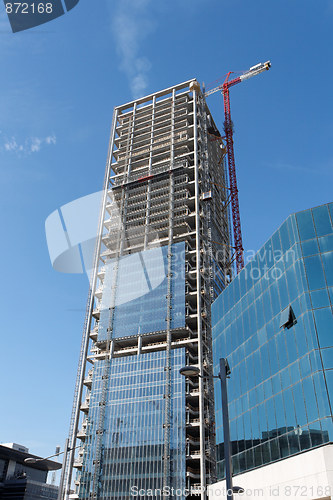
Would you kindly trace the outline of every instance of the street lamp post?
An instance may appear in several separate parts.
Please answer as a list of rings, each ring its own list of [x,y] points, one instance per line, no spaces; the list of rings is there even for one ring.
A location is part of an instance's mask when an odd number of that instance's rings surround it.
[[[67,464],[68,455],[68,451],[70,451],[68,446],[69,444],[69,439],[67,438],[65,442],[65,448],[63,462],[61,472],[60,480],[59,484],[58,499],[56,500],[61,500],[63,488],[65,472]]]
[[[45,461],[51,458],[64,454],[64,457],[61,469],[61,474],[59,486],[58,500],[62,500],[62,494],[64,479],[64,475],[66,468],[67,462],[68,452],[75,449],[79,447],[80,446],[77,446],[73,448],[69,448],[69,439],[66,439],[65,443],[65,447],[64,451],[55,454],[44,458],[36,458],[30,457],[25,459],[24,462],[28,464],[34,464],[40,462]]]
[[[227,390],[227,385],[226,381],[231,372],[228,362],[226,358],[220,358],[220,371],[218,377],[220,378],[221,384],[222,410],[223,422],[224,444],[225,465],[226,477],[227,499],[233,499],[232,471],[231,454],[230,430],[229,421],[228,401]]]
[[[224,444],[226,478],[227,500],[233,500],[233,493],[240,493],[245,492],[243,488],[237,486],[233,486],[232,477],[231,450],[229,416],[228,408],[227,381],[231,372],[228,362],[226,358],[220,358],[220,373],[212,378],[219,378],[221,382],[222,410],[223,422]],[[186,366],[180,369],[180,373],[185,377],[198,376],[202,378],[206,378],[201,375],[198,367],[194,366]]]

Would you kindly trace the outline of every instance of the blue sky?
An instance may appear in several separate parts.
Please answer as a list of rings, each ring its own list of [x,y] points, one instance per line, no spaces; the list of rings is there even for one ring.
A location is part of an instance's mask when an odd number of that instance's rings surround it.
[[[235,0],[226,2],[222,0],[82,0],[70,13],[43,26],[12,35],[4,10],[0,9],[0,54],[1,74],[0,114],[1,224],[3,236],[1,249],[2,275],[2,408],[0,420],[0,442],[18,442],[30,447],[31,451],[45,456],[51,454],[57,444],[63,445],[68,429],[88,284],[85,275],[59,274],[52,269],[45,240],[44,223],[47,216],[61,205],[102,188],[113,107],[129,101],[135,96],[150,93],[194,77],[209,84],[229,71],[242,71],[259,62],[271,60],[272,70],[231,89],[232,115],[235,127],[235,149],[244,244],[246,249],[257,249],[291,212],[332,201],[333,170],[331,89],[333,76],[332,53],[333,0]],[[207,101],[217,124],[222,130],[223,106],[221,94],[213,94]]]

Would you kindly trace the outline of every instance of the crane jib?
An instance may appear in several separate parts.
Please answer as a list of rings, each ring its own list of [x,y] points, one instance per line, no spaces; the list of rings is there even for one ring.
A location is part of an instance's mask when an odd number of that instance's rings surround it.
[[[233,139],[233,131],[230,108],[229,88],[247,79],[257,75],[267,70],[272,66],[269,60],[264,63],[260,63],[252,67],[246,72],[240,76],[229,81],[228,80],[232,72],[229,72],[223,84],[210,90],[205,93],[205,97],[220,90],[223,95],[224,103],[225,121],[224,126],[226,138],[227,153],[229,172],[229,178],[231,199],[234,243],[234,259],[236,263],[236,272],[238,273],[244,266],[244,260],[242,238],[240,215],[238,195],[237,181],[235,161]]]

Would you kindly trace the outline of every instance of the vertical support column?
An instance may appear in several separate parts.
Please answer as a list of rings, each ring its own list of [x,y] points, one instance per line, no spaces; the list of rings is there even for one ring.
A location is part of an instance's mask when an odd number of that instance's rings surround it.
[[[89,340],[89,334],[91,326],[93,306],[94,306],[94,294],[96,286],[99,260],[106,202],[110,176],[115,135],[116,125],[119,111],[115,108],[111,130],[105,177],[104,180],[103,195],[96,244],[92,274],[86,312],[86,320],[82,340],[80,358],[76,383],[70,431],[69,434],[69,455],[67,460],[63,485],[63,490],[61,493],[61,499],[67,500],[69,495],[72,478],[72,474],[75,451],[76,440],[76,436],[78,429],[80,414],[80,407],[82,399],[83,387],[83,383],[86,367],[86,359],[88,354]]]
[[[92,486],[91,497],[97,499],[98,497],[100,471],[102,464],[102,448],[104,432],[105,418],[107,403],[106,397],[108,392],[109,384],[109,376],[111,360],[110,354],[105,357],[105,364],[102,377],[103,383],[99,405],[100,408],[98,422],[97,439],[95,455],[95,463]],[[127,187],[123,195],[122,204],[120,215],[121,228],[119,233],[116,256],[116,261],[114,270],[110,304],[110,316],[107,342],[110,344],[113,334],[114,313],[115,313],[117,290],[119,270],[119,261],[123,252],[125,237],[126,218],[128,194]],[[133,109],[133,114],[129,153],[128,165],[126,179],[128,181],[131,170],[131,165],[135,123],[135,114],[137,105],[135,102]]]
[[[211,315],[211,304],[213,300],[213,255],[212,232],[212,218],[211,214],[212,204],[212,200],[208,199],[202,203],[201,210],[203,214],[202,224],[205,237],[205,241],[200,243],[203,250],[202,266],[204,270],[204,292],[205,318],[203,321],[203,335],[205,342],[204,357],[204,361],[208,374],[206,381],[206,386],[208,393],[205,399],[205,417],[209,419],[209,424],[206,429],[205,454],[209,453],[209,462],[206,458],[206,483],[210,482],[215,475],[215,466],[211,459],[215,450],[212,444],[213,421],[215,420],[214,411],[214,405],[211,399],[213,392],[212,363],[213,365],[212,352]],[[199,99],[200,105],[201,124],[200,131],[202,148],[201,153],[202,168],[201,189],[205,192],[210,192],[213,188],[211,178],[214,174],[215,165],[213,161],[209,161],[209,150],[207,117],[206,104],[204,96],[200,95]]]
[[[168,242],[168,253],[167,257],[168,261],[167,288],[167,338],[165,371],[164,412],[164,441],[163,464],[163,489],[165,497],[169,497],[167,488],[171,487],[170,480],[170,436],[171,414],[171,349],[172,307],[172,274],[173,261],[172,254],[173,232],[174,202],[174,175],[173,171],[174,157],[174,132],[175,110],[175,89],[173,89],[172,99],[171,120],[170,168],[169,195],[169,219]]]
[[[197,321],[198,335],[198,360],[200,373],[203,373],[203,360],[202,329],[201,312],[202,314],[201,301],[201,279],[200,268],[201,264],[200,253],[201,240],[200,235],[200,200],[199,177],[198,146],[197,108],[197,91],[193,88],[193,103],[194,125],[194,161],[195,183],[195,206],[196,220],[195,224],[196,228],[196,264],[197,286],[197,311],[198,317]],[[201,500],[206,500],[206,479],[205,456],[205,437],[204,414],[204,385],[203,378],[199,377],[199,404],[200,426],[200,473],[201,495]]]
[[[147,191],[147,203],[146,210],[145,225],[144,246],[144,250],[146,250],[149,242],[149,223],[150,219],[151,199],[151,180],[148,180]],[[152,171],[152,164],[153,148],[154,136],[155,114],[156,100],[156,96],[153,96],[152,113],[151,131],[150,142],[149,162],[148,171],[148,175],[151,175]]]

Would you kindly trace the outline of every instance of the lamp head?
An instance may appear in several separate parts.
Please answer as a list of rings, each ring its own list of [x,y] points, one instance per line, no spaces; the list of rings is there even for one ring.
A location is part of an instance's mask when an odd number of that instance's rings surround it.
[[[198,367],[192,366],[185,366],[179,370],[180,374],[186,377],[197,376],[201,375],[200,374],[200,371]]]
[[[245,489],[239,486],[233,486],[232,491],[233,489],[233,493],[238,494],[236,493],[240,494],[244,493],[245,490],[243,490]]]

